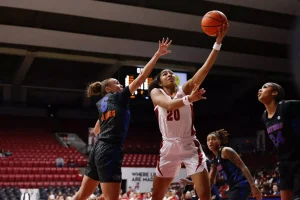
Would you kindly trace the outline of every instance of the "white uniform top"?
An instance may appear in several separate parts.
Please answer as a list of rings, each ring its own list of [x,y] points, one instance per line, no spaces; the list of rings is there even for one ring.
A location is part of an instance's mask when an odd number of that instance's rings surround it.
[[[159,125],[160,131],[162,134],[163,138],[191,138],[191,136],[194,136],[196,132],[193,123],[193,106],[192,104],[190,105],[186,105],[178,109],[172,111],[168,111],[164,108],[157,105],[154,110],[155,110],[157,117]],[[177,99],[181,98],[185,96],[186,96],[182,89],[182,87],[178,87],[177,93],[176,94],[173,99]],[[172,100],[172,98],[168,95],[166,93],[163,89],[160,89],[163,94],[167,96],[170,100]]]

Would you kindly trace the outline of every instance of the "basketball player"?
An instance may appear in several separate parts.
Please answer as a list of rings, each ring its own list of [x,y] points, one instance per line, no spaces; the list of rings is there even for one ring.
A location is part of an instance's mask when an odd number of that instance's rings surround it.
[[[94,129],[95,134],[100,134],[97,139],[90,153],[88,164],[80,189],[73,198],[73,200],[85,200],[92,194],[99,183],[100,182],[103,195],[105,200],[118,200],[121,186],[121,166],[123,157],[122,152],[122,146],[126,137],[130,120],[130,113],[128,105],[131,94],[135,92],[144,82],[149,75],[160,57],[171,52],[168,48],[171,44],[172,41],[166,40],[163,39],[159,44],[159,48],[152,58],[147,64],[139,75],[129,86],[124,88],[117,79],[110,78],[103,81],[90,84],[87,89],[87,93],[88,97],[95,95],[105,96],[96,103],[99,113],[99,118]]]
[[[217,171],[222,174],[225,180],[229,186],[228,200],[247,200],[252,190],[252,195],[258,200],[262,200],[262,194],[254,183],[254,180],[249,171],[247,167],[236,152],[232,148],[223,146],[227,144],[229,134],[223,129],[210,133],[207,137],[207,142],[208,148],[215,154],[215,158],[211,166],[210,173],[210,183],[212,187],[215,182]]]
[[[300,150],[299,146],[300,142],[300,101],[292,100],[284,101],[285,92],[281,86],[275,83],[265,83],[258,92],[258,100],[263,103],[266,109],[262,116],[262,120],[266,128],[266,130],[270,138],[278,150],[280,162],[279,166],[280,178],[280,192],[282,200],[289,200],[296,199],[300,200]]]
[[[182,161],[185,165],[187,170],[187,175],[191,177],[195,185],[196,191],[201,200],[210,200],[210,193],[208,173],[206,167],[206,159],[199,142],[196,138],[193,123],[192,101],[190,94],[194,92],[195,89],[198,89],[213,65],[216,59],[221,46],[221,43],[228,29],[228,25],[225,25],[219,29],[219,33],[212,51],[205,63],[196,73],[193,78],[184,83],[182,87],[177,87],[174,73],[170,70],[165,70],[161,71],[149,87],[150,96],[154,105],[163,139],[162,146],[160,150],[160,157],[157,164],[156,173],[153,184],[153,200],[159,200],[163,199],[164,195],[173,179],[178,175]],[[200,89],[201,93],[204,94],[206,90]]]

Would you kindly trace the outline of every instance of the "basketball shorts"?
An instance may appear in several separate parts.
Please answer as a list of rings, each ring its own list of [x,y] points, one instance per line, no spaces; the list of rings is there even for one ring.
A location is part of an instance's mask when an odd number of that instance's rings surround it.
[[[300,161],[280,161],[279,169],[280,175],[280,190],[291,190],[294,192],[294,196],[300,198]]]
[[[112,144],[102,141],[98,140],[93,147],[90,153],[89,157],[88,164],[85,171],[85,175],[92,179],[99,181],[102,183],[109,182],[121,182],[122,180],[121,165],[122,167],[123,156],[122,147],[118,144]]]
[[[199,141],[193,136],[188,138],[163,138],[162,145],[160,151],[160,155],[159,159],[157,163],[156,172],[156,176],[161,177],[172,178],[176,177],[179,173],[182,162],[185,166],[187,171],[188,176],[201,172],[205,169],[207,170],[206,161],[206,157],[203,151]]]
[[[231,188],[230,189],[228,193],[228,200],[248,200],[249,197],[251,193],[250,185],[247,186],[249,187],[241,187],[237,185],[236,185]]]

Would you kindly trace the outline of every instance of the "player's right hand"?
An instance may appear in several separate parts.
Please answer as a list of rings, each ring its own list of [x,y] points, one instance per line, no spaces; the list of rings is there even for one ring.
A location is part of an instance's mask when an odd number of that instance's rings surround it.
[[[195,84],[193,89],[190,95],[188,95],[188,99],[190,103],[192,103],[199,100],[206,99],[206,97],[201,96],[206,93],[205,89],[203,88],[202,87],[199,91],[199,87],[200,85]]]
[[[260,190],[255,186],[252,186],[251,189],[252,194],[256,199],[257,200],[262,200],[262,194]]]

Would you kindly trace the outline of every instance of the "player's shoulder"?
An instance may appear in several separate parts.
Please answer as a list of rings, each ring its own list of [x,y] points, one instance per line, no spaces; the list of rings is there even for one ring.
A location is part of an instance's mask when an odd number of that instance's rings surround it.
[[[153,95],[157,95],[162,94],[162,92],[160,88],[155,88],[151,90],[150,95],[152,96]]]

